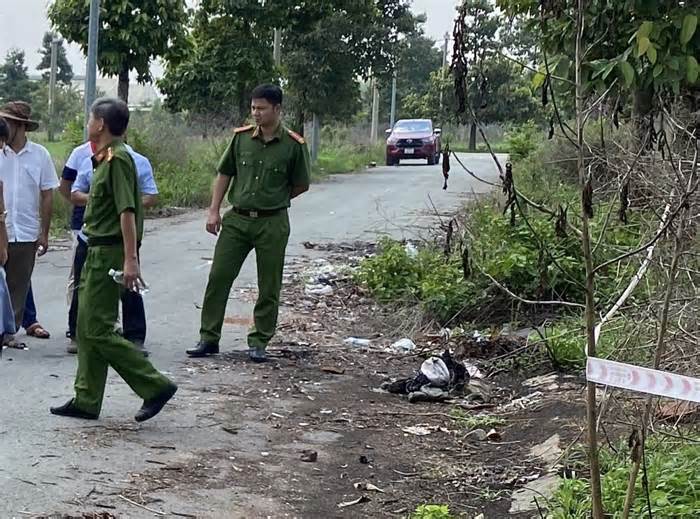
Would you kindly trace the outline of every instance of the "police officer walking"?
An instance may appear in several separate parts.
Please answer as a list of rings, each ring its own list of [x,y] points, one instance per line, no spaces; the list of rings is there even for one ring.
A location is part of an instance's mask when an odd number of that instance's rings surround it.
[[[288,212],[290,200],[309,190],[310,164],[308,149],[303,138],[281,124],[283,92],[276,85],[260,85],[252,91],[251,112],[256,124],[236,129],[232,140],[220,161],[205,230],[218,237],[201,313],[200,341],[185,353],[192,357],[202,357],[218,353],[226,307],[232,285],[251,250],[255,249],[259,294],[254,310],[254,325],[248,335],[249,358],[255,362],[264,362],[266,358],[265,350],[276,329],[286,247],[290,231]],[[232,209],[221,218],[220,211],[222,202],[228,190]]]
[[[84,228],[89,247],[86,262],[81,274],[78,319],[78,368],[75,383],[75,397],[62,406],[51,408],[51,414],[84,419],[97,419],[101,411],[108,371],[110,365],[145,402],[134,418],[139,422],[147,420],[158,414],[177,391],[177,386],[157,370],[152,365],[132,343],[116,334],[113,327],[117,317],[121,288],[109,275],[110,270],[122,270],[125,288],[138,291],[141,280],[137,249],[143,235],[143,208],[134,161],[121,139],[126,131],[130,119],[127,104],[118,99],[100,98],[93,104],[88,125],[90,140],[96,144],[96,153],[93,157],[94,172],[86,211]]]

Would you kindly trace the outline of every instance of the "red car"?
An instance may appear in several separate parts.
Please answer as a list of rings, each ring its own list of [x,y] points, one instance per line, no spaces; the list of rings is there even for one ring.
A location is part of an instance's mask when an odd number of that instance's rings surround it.
[[[432,121],[428,119],[404,119],[396,122],[393,128],[385,130],[388,136],[386,144],[386,162],[387,166],[396,165],[403,159],[427,159],[429,166],[439,163],[441,151],[441,130],[433,127]]]

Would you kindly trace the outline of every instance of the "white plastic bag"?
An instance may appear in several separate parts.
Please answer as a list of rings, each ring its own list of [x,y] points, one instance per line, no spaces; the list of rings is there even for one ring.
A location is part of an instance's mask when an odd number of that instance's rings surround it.
[[[433,386],[442,387],[447,386],[450,381],[450,373],[444,361],[438,357],[431,357],[423,362],[421,366],[421,371],[428,379]]]

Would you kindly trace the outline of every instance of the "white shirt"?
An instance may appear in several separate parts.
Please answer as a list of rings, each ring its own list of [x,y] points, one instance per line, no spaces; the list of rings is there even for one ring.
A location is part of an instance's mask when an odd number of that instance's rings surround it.
[[[91,142],[88,141],[73,149],[65,165],[63,173],[63,178],[67,180],[74,181],[79,171],[81,164],[92,157],[93,153]]]
[[[44,147],[27,140],[25,147],[17,154],[10,146],[6,145],[0,155],[0,179],[3,185],[5,207],[7,211],[6,224],[9,242],[33,242],[38,240],[40,233],[40,204],[41,192],[52,190],[58,187],[59,183],[54,164],[49,153]]]

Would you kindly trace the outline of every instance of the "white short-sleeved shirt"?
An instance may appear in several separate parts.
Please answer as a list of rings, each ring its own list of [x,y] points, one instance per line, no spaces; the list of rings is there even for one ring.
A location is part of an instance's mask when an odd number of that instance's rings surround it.
[[[4,200],[7,213],[6,223],[9,242],[34,242],[39,238],[40,230],[40,204],[41,192],[56,189],[59,183],[54,164],[49,152],[42,146],[27,140],[26,145],[19,153],[15,153],[10,146],[6,145],[0,155],[0,180],[3,184]]]

